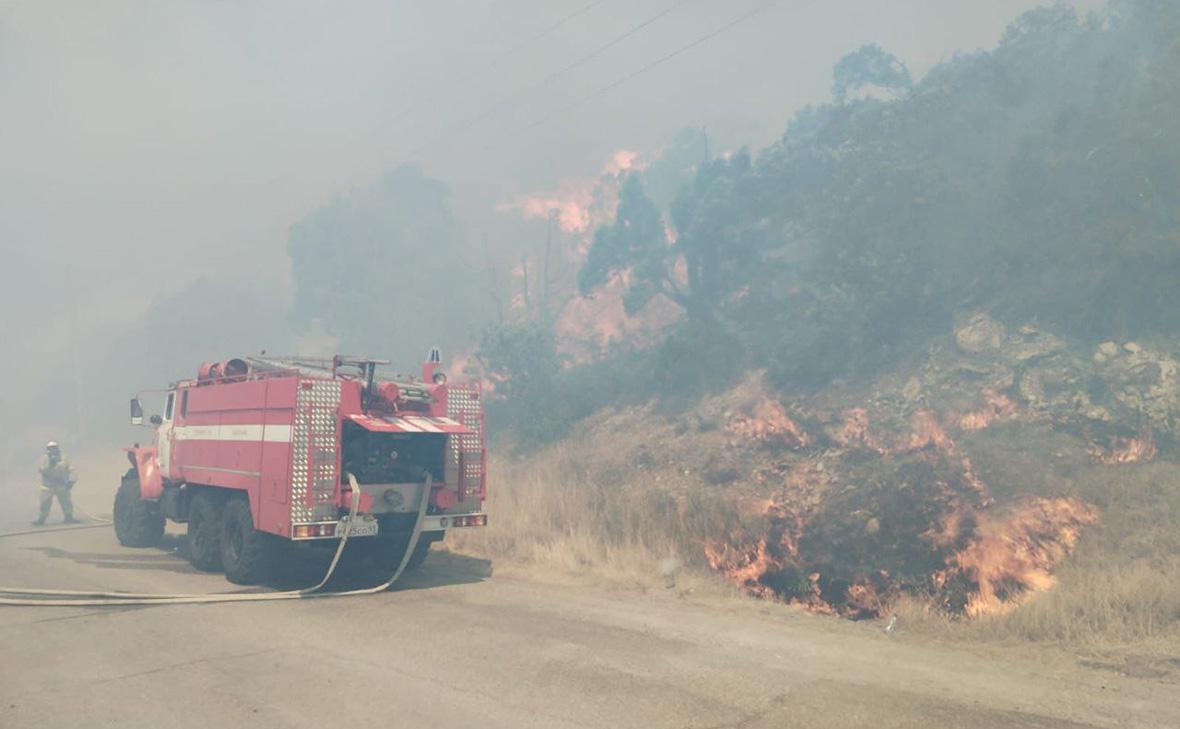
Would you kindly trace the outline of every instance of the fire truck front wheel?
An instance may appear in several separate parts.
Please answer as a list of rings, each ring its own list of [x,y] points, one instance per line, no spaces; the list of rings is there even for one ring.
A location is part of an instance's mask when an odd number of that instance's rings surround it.
[[[275,537],[255,529],[248,500],[235,496],[229,500],[224,509],[222,517],[223,529],[220,542],[221,562],[228,580],[236,584],[257,584],[266,580],[270,573],[273,552],[276,548]]]
[[[164,535],[165,519],[157,503],[143,500],[140,495],[139,477],[135,469],[129,469],[123,478],[115,497],[113,509],[113,524],[118,541],[124,546],[141,548],[156,546]]]
[[[222,520],[223,502],[217,495],[201,489],[194,495],[189,508],[187,531],[187,549],[190,562],[196,568],[205,571],[218,571],[222,568],[221,543],[223,528]]]

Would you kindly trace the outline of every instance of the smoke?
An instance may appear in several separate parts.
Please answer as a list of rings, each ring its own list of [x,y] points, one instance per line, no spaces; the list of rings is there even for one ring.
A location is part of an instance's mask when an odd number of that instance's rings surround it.
[[[526,256],[538,261],[551,205],[557,204],[561,234],[586,231],[597,222],[590,202],[564,180],[593,179],[618,150],[655,158],[683,128],[706,129],[709,153],[770,143],[800,106],[828,99],[828,69],[847,50],[874,41],[900,55],[917,76],[958,49],[992,45],[1010,18],[1034,0],[1012,0],[959,7],[933,2],[784,5],[604,94],[598,91],[732,17],[725,4],[689,3],[605,55],[531,91],[541,79],[637,25],[652,9],[611,2],[546,35],[568,10],[543,1],[394,4],[369,0],[343,8],[313,2],[115,2],[9,2],[0,7],[0,337],[0,378],[10,384],[0,416],[7,438],[3,468],[25,472],[29,452],[50,436],[80,448],[109,449],[140,436],[122,424],[127,396],[190,374],[200,360],[265,348],[282,351],[300,341],[319,349],[341,339],[329,324],[348,312],[303,310],[288,251],[293,226],[410,162],[447,187],[466,259],[451,272],[432,271],[439,301],[458,291],[479,291],[482,305],[460,307],[429,323],[457,343],[506,311],[491,299],[511,288],[511,269]],[[378,295],[364,302],[389,323],[373,355],[412,350],[395,344],[399,313]],[[611,303],[615,324],[598,330],[596,351],[637,333]],[[361,259],[315,292],[349,291]],[[674,191],[651,169],[652,197],[665,208]],[[331,240],[355,240],[361,227],[344,223]],[[553,113],[574,99],[587,100],[574,114]],[[606,321],[593,309],[566,319]],[[519,131],[548,115],[554,119],[524,136]],[[618,170],[635,162],[626,155],[614,160]]]
[[[252,288],[280,298],[292,292],[283,255],[288,227],[327,200],[405,161],[416,161],[459,190],[461,214],[476,230],[495,227],[495,205],[528,190],[552,187],[564,177],[588,174],[615,148],[658,149],[685,123],[707,126],[716,139],[756,143],[775,137],[793,108],[827,95],[826,66],[868,34],[913,58],[910,66],[921,70],[957,48],[991,44],[1024,0],[951,10],[932,4],[887,10],[867,1],[857,14],[841,9],[778,10],[635,82],[516,143],[485,150],[486,142],[636,66],[728,16],[720,6],[689,4],[600,59],[500,109],[462,134],[449,131],[636,24],[650,9],[606,4],[545,36],[541,34],[570,10],[539,2],[396,5],[370,0],[343,9],[318,3],[269,1],[246,3],[6,3],[0,15],[0,160],[0,242],[6,255],[0,278],[3,310],[23,312],[0,323],[5,346],[62,359],[64,300],[74,290],[84,302],[77,327],[86,330],[128,321],[160,296],[203,276],[246,278]]]

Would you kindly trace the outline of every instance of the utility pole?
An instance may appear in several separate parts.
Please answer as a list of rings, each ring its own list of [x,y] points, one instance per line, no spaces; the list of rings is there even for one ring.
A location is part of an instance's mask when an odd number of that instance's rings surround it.
[[[541,320],[547,323],[549,319],[550,275],[550,266],[554,221],[559,211],[555,208],[550,210],[547,219],[546,243],[544,253],[541,289]]]
[[[495,262],[488,244],[488,238],[485,231],[482,236],[482,244],[486,262],[486,270],[488,274],[489,284],[489,293],[496,307],[498,324],[503,324],[504,320],[504,310],[503,305],[498,287],[496,272]]]
[[[530,318],[532,313],[532,308],[530,299],[529,282],[529,274],[528,269],[527,254],[523,254],[521,260],[522,277],[523,295],[526,320]]]

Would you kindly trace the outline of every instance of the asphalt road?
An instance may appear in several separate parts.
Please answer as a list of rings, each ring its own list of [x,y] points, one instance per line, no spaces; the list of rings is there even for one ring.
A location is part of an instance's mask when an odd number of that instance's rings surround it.
[[[377,726],[382,727],[741,727],[1180,727],[1180,686],[1174,677],[1135,678],[1081,666],[1074,660],[988,653],[922,642],[900,629],[889,637],[877,625],[818,618],[777,606],[677,596],[671,591],[607,590],[495,576],[485,561],[444,553],[435,554],[396,590],[376,596],[291,602],[127,608],[0,608],[0,726],[5,729],[86,727],[164,728]],[[168,592],[213,592],[233,589],[220,575],[197,574],[177,555],[175,538],[159,549],[134,550],[119,548],[109,528],[0,538],[0,584],[25,587],[94,588]]]

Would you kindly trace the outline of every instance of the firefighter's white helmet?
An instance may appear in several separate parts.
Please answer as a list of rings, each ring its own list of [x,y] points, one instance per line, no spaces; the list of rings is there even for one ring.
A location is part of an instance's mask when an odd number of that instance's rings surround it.
[[[51,441],[46,442],[45,448],[48,450],[52,450],[59,449],[59,444],[55,441]]]

